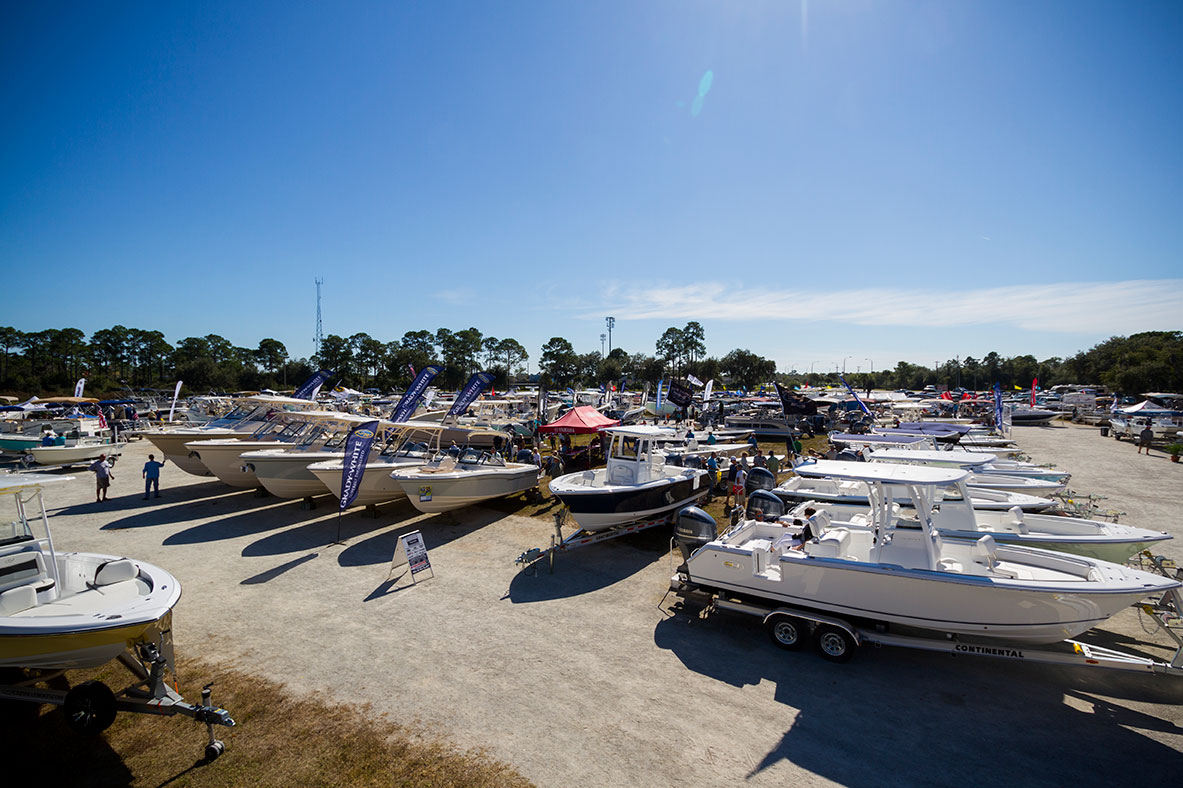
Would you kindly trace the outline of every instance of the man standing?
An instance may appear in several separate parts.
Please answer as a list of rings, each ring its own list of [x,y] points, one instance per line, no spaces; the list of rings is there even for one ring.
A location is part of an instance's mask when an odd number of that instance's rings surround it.
[[[159,485],[160,469],[164,466],[164,461],[156,462],[153,454],[149,454],[148,459],[143,468],[143,478],[145,482],[145,489],[143,500],[148,500],[150,490],[155,488],[155,497],[160,498]]]
[[[739,471],[739,465],[736,457],[731,457],[727,473],[725,507],[730,505],[731,498],[734,492],[736,477]]]
[[[1143,428],[1139,434],[1138,439],[1138,453],[1141,453],[1144,447],[1146,451],[1146,455],[1149,456],[1149,452],[1152,444],[1153,436],[1153,432],[1151,428],[1149,420],[1143,422]]]
[[[732,488],[732,492],[735,496],[737,506],[743,507],[745,503],[746,497],[745,487],[748,474],[742,462],[738,468]]]
[[[770,450],[766,459],[766,467],[773,475],[774,479],[778,479],[779,467],[779,460],[775,454]]]
[[[105,502],[107,499],[107,492],[113,475],[111,472],[111,464],[107,459],[107,454],[100,454],[99,458],[87,468],[96,474],[96,502]]]

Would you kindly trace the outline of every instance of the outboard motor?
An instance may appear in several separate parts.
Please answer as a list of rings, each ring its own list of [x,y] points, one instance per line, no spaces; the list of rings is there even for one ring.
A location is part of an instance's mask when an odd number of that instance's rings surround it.
[[[776,478],[767,468],[756,466],[749,471],[745,485],[745,492],[749,495],[758,490],[773,490],[776,486]]]
[[[701,457],[694,455],[688,455],[684,457],[682,465],[687,468],[698,469],[702,469],[703,465]]]
[[[835,459],[842,461],[850,461],[855,462],[860,461],[864,461],[864,457],[858,452],[847,449],[839,452]]]
[[[757,490],[749,495],[745,513],[745,519],[774,522],[786,512],[785,503],[777,496],[768,490]]]
[[[515,457],[515,462],[525,464],[529,464],[533,462],[533,454],[531,450],[523,448],[518,451]]]
[[[674,538],[681,552],[683,559],[683,563],[678,572],[686,572],[686,562],[694,551],[718,537],[716,521],[707,512],[696,506],[687,506],[678,512],[674,529]]]

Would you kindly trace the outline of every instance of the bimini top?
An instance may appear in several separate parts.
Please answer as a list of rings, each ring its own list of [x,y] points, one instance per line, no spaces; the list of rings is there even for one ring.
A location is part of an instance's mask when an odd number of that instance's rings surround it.
[[[906,446],[924,443],[928,441],[928,437],[921,435],[891,435],[840,433],[834,432],[829,437],[832,442],[855,443]]]
[[[668,439],[677,437],[677,431],[673,428],[648,425],[632,425],[628,426],[611,427],[604,430],[604,432],[616,435],[623,435],[628,437],[641,438],[663,438]]]
[[[819,460],[800,464],[792,468],[797,475],[813,477],[826,477],[855,481],[934,486],[946,486],[962,481],[968,477],[968,472],[961,469],[884,463],[870,463],[846,461]]]
[[[50,484],[56,484],[72,480],[76,477],[54,475],[43,473],[14,473],[12,474],[0,474],[0,494],[11,494],[23,489],[40,488]]]
[[[961,467],[970,467],[982,465],[996,461],[996,457],[992,454],[979,452],[955,451],[881,449],[870,452],[869,459],[885,462],[898,463],[918,462],[923,463],[940,463],[955,464]]]

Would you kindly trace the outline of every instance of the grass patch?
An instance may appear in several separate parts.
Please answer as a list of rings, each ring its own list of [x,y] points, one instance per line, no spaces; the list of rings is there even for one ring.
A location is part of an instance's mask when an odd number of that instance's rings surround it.
[[[93,786],[168,786],[196,788],[277,788],[337,786],[444,786],[449,788],[532,785],[513,769],[477,749],[460,749],[431,731],[394,723],[364,707],[339,705],[317,696],[297,696],[275,681],[191,660],[181,660],[177,672],[193,681],[180,687],[188,701],[200,701],[201,681],[216,679],[213,700],[229,710],[239,726],[215,729],[217,737],[226,742],[226,753],[211,763],[200,761],[205,742],[205,726],[183,717],[164,718],[121,712],[111,727],[99,736],[81,736],[68,728],[60,708],[22,703],[7,705],[0,723],[0,737],[8,753],[21,753],[24,762],[45,769],[40,781],[50,785]],[[91,671],[73,671],[66,675],[71,685],[96,677],[116,690],[126,686],[128,674],[116,663]]]

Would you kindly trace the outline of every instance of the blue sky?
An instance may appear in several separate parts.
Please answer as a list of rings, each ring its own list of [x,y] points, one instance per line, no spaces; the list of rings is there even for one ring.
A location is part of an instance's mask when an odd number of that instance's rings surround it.
[[[743,346],[795,368],[923,363],[984,353],[1068,355],[1115,334],[1183,328],[1183,4],[1095,2],[676,2],[5,4],[0,25],[0,266],[6,286],[0,323],[27,330],[73,325],[89,332],[115,324],[160,329],[170,340],[216,332],[247,347],[273,335],[298,356],[312,351],[316,276],[324,277],[324,331],[397,340],[407,330],[468,327],[521,340],[533,358],[550,335],[566,335],[581,352],[599,349],[604,315],[616,316],[615,345],[650,353],[665,327],[699,319],[713,355]]]

